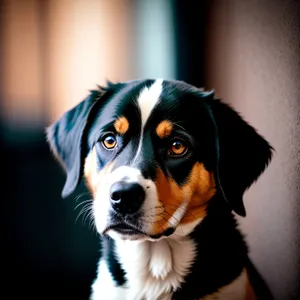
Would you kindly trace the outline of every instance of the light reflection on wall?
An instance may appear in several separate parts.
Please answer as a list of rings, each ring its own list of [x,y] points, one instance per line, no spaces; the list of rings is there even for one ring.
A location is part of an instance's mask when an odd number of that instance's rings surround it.
[[[136,1],[134,28],[136,40],[136,49],[132,49],[136,52],[136,67],[137,77],[142,78],[154,78],[175,79],[175,68],[174,33],[174,22],[172,12],[172,1],[148,0],[141,1]]]
[[[10,1],[5,1],[2,5],[1,24],[1,51],[1,86],[0,92],[1,100],[1,115],[8,124],[14,123],[16,126],[20,125],[33,127],[39,125],[42,121],[43,116],[42,93],[42,70],[40,62],[42,53],[39,41],[39,30],[37,25],[39,21],[38,5],[37,1],[19,1],[14,0]]]
[[[105,84],[106,78],[113,81],[126,80],[132,77],[130,55],[132,44],[129,43],[131,34],[131,12],[129,1],[91,1],[88,6],[85,1],[75,1],[71,2],[65,1],[52,1],[49,10],[49,38],[48,42],[49,59],[47,63],[49,67],[49,80],[51,88],[49,92],[50,119],[52,121],[59,117],[62,113],[83,99],[87,94],[89,89],[96,88],[96,84]]]

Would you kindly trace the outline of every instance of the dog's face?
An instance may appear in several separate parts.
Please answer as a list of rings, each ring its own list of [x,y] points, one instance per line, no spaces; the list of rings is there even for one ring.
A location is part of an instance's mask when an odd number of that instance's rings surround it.
[[[201,108],[196,108],[202,103],[187,96],[182,97],[180,90],[172,84],[166,83],[158,80],[136,85],[131,85],[123,92],[116,93],[103,108],[101,114],[97,117],[91,130],[91,135],[96,137],[90,143],[90,151],[85,161],[84,173],[95,200],[94,205],[95,217],[98,231],[102,233],[113,230],[122,234],[132,235],[144,233],[148,236],[155,237],[170,234],[178,225],[196,221],[204,217],[205,211],[205,204],[214,194],[216,190],[212,169],[205,165],[206,160],[205,155],[208,146],[206,132],[208,125],[204,127],[206,115],[201,116]],[[170,92],[175,93],[177,97],[171,96]],[[197,115],[192,111],[198,111]]]
[[[65,197],[74,190],[83,174],[93,195],[94,203],[94,216],[99,234],[117,235],[124,239],[157,239],[171,235],[178,227],[177,234],[188,234],[193,227],[205,217],[207,205],[216,193],[220,194],[237,213],[244,215],[242,196],[245,191],[264,169],[270,158],[270,147],[266,141],[234,111],[226,105],[213,98],[213,94],[205,92],[182,82],[157,80],[144,80],[111,85],[104,91],[94,91],[88,98],[66,114],[48,130],[48,138],[56,155],[67,171],[67,180],[63,193]]]

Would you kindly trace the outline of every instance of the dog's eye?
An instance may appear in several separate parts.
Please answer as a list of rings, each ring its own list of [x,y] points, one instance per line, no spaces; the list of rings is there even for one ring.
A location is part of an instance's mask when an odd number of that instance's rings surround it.
[[[105,148],[110,150],[115,148],[117,144],[116,136],[112,133],[111,133],[104,135],[102,139],[102,143]]]
[[[168,150],[168,154],[172,156],[181,156],[185,154],[186,153],[188,148],[186,144],[183,140],[179,139],[175,139],[173,140],[172,140],[171,144]]]

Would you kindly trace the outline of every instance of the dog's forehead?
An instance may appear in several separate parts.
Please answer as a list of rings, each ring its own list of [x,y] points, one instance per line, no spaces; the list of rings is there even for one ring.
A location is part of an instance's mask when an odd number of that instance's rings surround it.
[[[141,115],[143,128],[146,124],[149,125],[158,124],[164,120],[168,120],[188,124],[196,122],[205,115],[207,115],[207,111],[203,99],[207,96],[212,94],[207,93],[202,90],[179,81],[168,81],[159,79],[153,82],[152,85],[142,90],[137,98],[137,102]],[[192,118],[196,116],[198,118]]]
[[[163,79],[159,79],[155,80],[148,80],[131,83],[127,83],[120,91],[118,91],[108,104],[105,112],[107,116],[112,115],[116,117],[130,115],[133,109],[136,107],[139,118],[143,125],[144,125],[153,111],[153,110],[162,99],[162,95],[164,88],[164,83]]]
[[[199,93],[199,89],[179,81],[167,81],[160,78],[155,80],[143,80],[125,83],[119,90],[117,90],[102,109],[95,121],[97,126],[104,127],[108,124],[113,124],[119,117],[125,117],[130,124],[130,128],[135,127],[134,129],[139,131],[146,126],[147,128],[155,126],[164,120],[168,119],[182,122],[189,121],[188,116],[195,111],[193,108],[196,93]]]

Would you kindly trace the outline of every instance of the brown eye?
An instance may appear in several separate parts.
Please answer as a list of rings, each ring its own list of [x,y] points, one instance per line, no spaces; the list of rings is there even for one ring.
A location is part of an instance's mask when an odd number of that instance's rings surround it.
[[[105,148],[110,150],[115,148],[117,144],[116,136],[113,134],[112,133],[105,135],[102,139],[102,143]]]
[[[179,139],[175,139],[177,140],[173,140],[170,147],[168,151],[168,154],[174,156],[180,156],[185,154],[187,150],[187,145],[184,143],[185,142]]]

